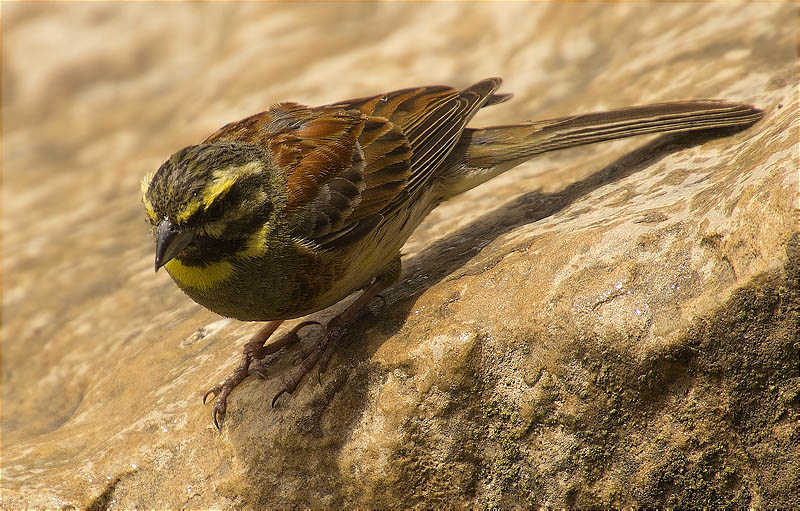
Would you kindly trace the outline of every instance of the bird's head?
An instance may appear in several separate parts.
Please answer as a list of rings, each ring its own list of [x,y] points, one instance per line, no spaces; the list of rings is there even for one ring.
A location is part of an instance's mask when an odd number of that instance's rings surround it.
[[[275,206],[272,195],[274,185],[269,158],[258,146],[233,142],[217,142],[186,147],[174,154],[153,174],[146,176],[142,183],[143,201],[149,222],[153,225],[156,242],[155,271],[175,258],[184,265],[200,267],[263,249],[265,238]]]

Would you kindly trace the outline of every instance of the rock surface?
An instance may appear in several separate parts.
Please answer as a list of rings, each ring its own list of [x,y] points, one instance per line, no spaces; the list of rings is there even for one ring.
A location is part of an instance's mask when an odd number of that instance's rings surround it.
[[[800,507],[798,496],[798,104],[796,8],[779,4],[324,4],[320,5],[183,3],[159,4],[3,4],[3,143],[2,508],[453,507]],[[380,311],[357,322],[319,385],[310,377],[272,410],[269,404],[300,345],[265,362],[270,379],[249,378],[232,394],[223,433],[216,432],[199,397],[236,365],[243,342],[260,327],[216,317],[187,299],[163,272],[152,275],[153,249],[139,199],[139,180],[177,149],[196,142],[221,125],[287,99],[315,105],[417,84],[444,83],[463,86],[490,75],[503,76],[514,101],[481,112],[474,125],[517,122],[659,101],[714,97],[753,103],[767,112],[760,124],[739,133],[634,139],[545,155],[437,209],[406,245],[405,274]]]

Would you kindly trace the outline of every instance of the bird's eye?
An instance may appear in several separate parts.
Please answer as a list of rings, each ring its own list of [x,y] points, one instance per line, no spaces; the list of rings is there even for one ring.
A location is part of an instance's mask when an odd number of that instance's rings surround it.
[[[206,210],[206,216],[210,219],[214,219],[214,220],[222,218],[225,212],[226,206],[226,200],[217,200],[210,205]]]

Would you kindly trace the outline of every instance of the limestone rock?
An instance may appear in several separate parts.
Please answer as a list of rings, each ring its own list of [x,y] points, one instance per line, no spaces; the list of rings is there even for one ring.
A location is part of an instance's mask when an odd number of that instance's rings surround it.
[[[795,6],[779,4],[271,4],[3,4],[3,265],[2,508],[101,508],[580,507],[800,507],[798,500],[798,116]],[[139,200],[139,179],[179,148],[197,142],[218,127],[284,100],[320,104],[395,88],[439,82],[462,86],[498,74],[515,99],[480,113],[474,125],[508,123],[662,101],[711,97],[749,102],[766,110],[764,120],[743,132],[633,139],[545,155],[437,209],[406,245],[404,278],[385,295],[386,305],[353,326],[319,385],[313,376],[271,410],[270,402],[300,345],[264,362],[270,379],[249,378],[232,393],[222,434],[214,430],[201,394],[236,366],[243,342],[260,327],[220,318],[189,301],[164,273],[152,274],[153,248]],[[342,306],[314,317],[328,318]]]

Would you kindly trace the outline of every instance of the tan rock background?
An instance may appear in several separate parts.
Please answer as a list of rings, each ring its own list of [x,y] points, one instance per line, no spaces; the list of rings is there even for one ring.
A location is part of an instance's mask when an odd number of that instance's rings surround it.
[[[660,4],[329,3],[2,4],[3,82],[2,295],[2,508],[228,508],[246,506],[372,507],[709,506],[798,508],[798,446],[797,11],[791,4]],[[543,156],[436,210],[408,243],[403,282],[386,294],[386,307],[356,324],[319,386],[311,377],[273,410],[268,404],[299,345],[265,363],[271,379],[250,378],[233,393],[223,433],[214,430],[201,393],[235,367],[243,343],[259,326],[221,319],[185,298],[164,272],[152,274],[152,245],[139,198],[139,180],[174,151],[199,140],[215,129],[284,99],[317,104],[419,84],[445,83],[462,86],[498,74],[515,100],[481,112],[474,125],[516,122],[660,101],[712,97],[749,102],[765,109],[765,120],[741,133],[633,139]]]

